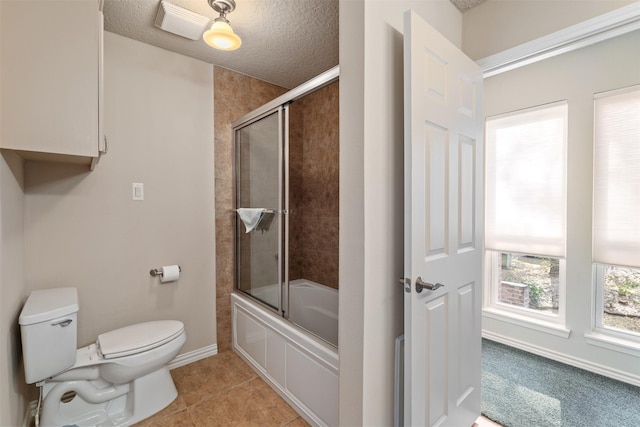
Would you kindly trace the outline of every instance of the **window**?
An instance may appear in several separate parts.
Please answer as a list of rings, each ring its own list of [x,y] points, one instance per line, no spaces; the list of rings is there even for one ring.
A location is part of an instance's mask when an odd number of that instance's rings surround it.
[[[567,102],[559,102],[486,119],[486,203],[485,246],[487,250],[487,261],[489,305],[499,309],[558,322],[563,322],[564,261],[566,242],[566,190]]]
[[[529,310],[529,315],[548,315],[557,316],[559,312],[560,286],[560,266],[565,264],[562,259],[554,257],[544,257],[527,254],[518,254],[492,251],[489,255],[492,273],[492,281],[496,284],[494,292],[497,304],[514,308]]]
[[[640,336],[640,269],[600,264],[596,266],[596,279],[600,295],[598,299],[600,309],[597,318],[599,327],[605,330]]]
[[[604,331],[623,333],[640,340],[640,85],[595,95],[594,153],[593,260],[596,266],[596,288],[597,292],[596,327]]]

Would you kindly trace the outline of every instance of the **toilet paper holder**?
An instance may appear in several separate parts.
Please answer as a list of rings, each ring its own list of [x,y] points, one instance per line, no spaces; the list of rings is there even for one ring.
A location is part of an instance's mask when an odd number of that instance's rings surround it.
[[[150,270],[150,275],[154,277],[161,276],[161,277],[163,276],[163,272],[162,269],[155,269],[155,268]],[[180,266],[178,266],[179,272],[181,272],[182,271]]]

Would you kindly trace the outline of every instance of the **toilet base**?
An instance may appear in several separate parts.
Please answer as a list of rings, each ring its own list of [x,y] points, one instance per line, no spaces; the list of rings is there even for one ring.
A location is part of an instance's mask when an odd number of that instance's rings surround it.
[[[133,401],[135,404],[135,411],[130,424],[138,422],[153,415],[163,409],[176,399],[178,393],[169,371],[168,367],[164,367],[133,381],[132,386]]]
[[[49,382],[45,383],[45,395],[42,409],[41,426],[60,426],[64,425],[126,427],[142,420],[160,411],[170,404],[177,396],[177,391],[168,369],[165,365],[157,370],[126,384],[118,385],[111,384],[103,380],[85,381]],[[69,392],[76,392],[75,397],[67,403],[62,402],[61,398]]]

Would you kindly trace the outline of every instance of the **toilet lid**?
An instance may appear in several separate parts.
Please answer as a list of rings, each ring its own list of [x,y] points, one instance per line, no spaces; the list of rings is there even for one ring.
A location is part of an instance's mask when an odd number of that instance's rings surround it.
[[[184,326],[182,322],[173,320],[161,320],[135,324],[98,335],[97,344],[104,358],[108,359],[126,356],[149,350],[162,345],[174,339],[184,331]]]

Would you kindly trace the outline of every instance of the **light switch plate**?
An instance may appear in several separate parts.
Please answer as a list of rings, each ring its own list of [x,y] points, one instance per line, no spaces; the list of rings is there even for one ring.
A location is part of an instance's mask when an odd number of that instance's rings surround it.
[[[132,183],[132,200],[140,201],[144,200],[144,184],[142,183]]]

